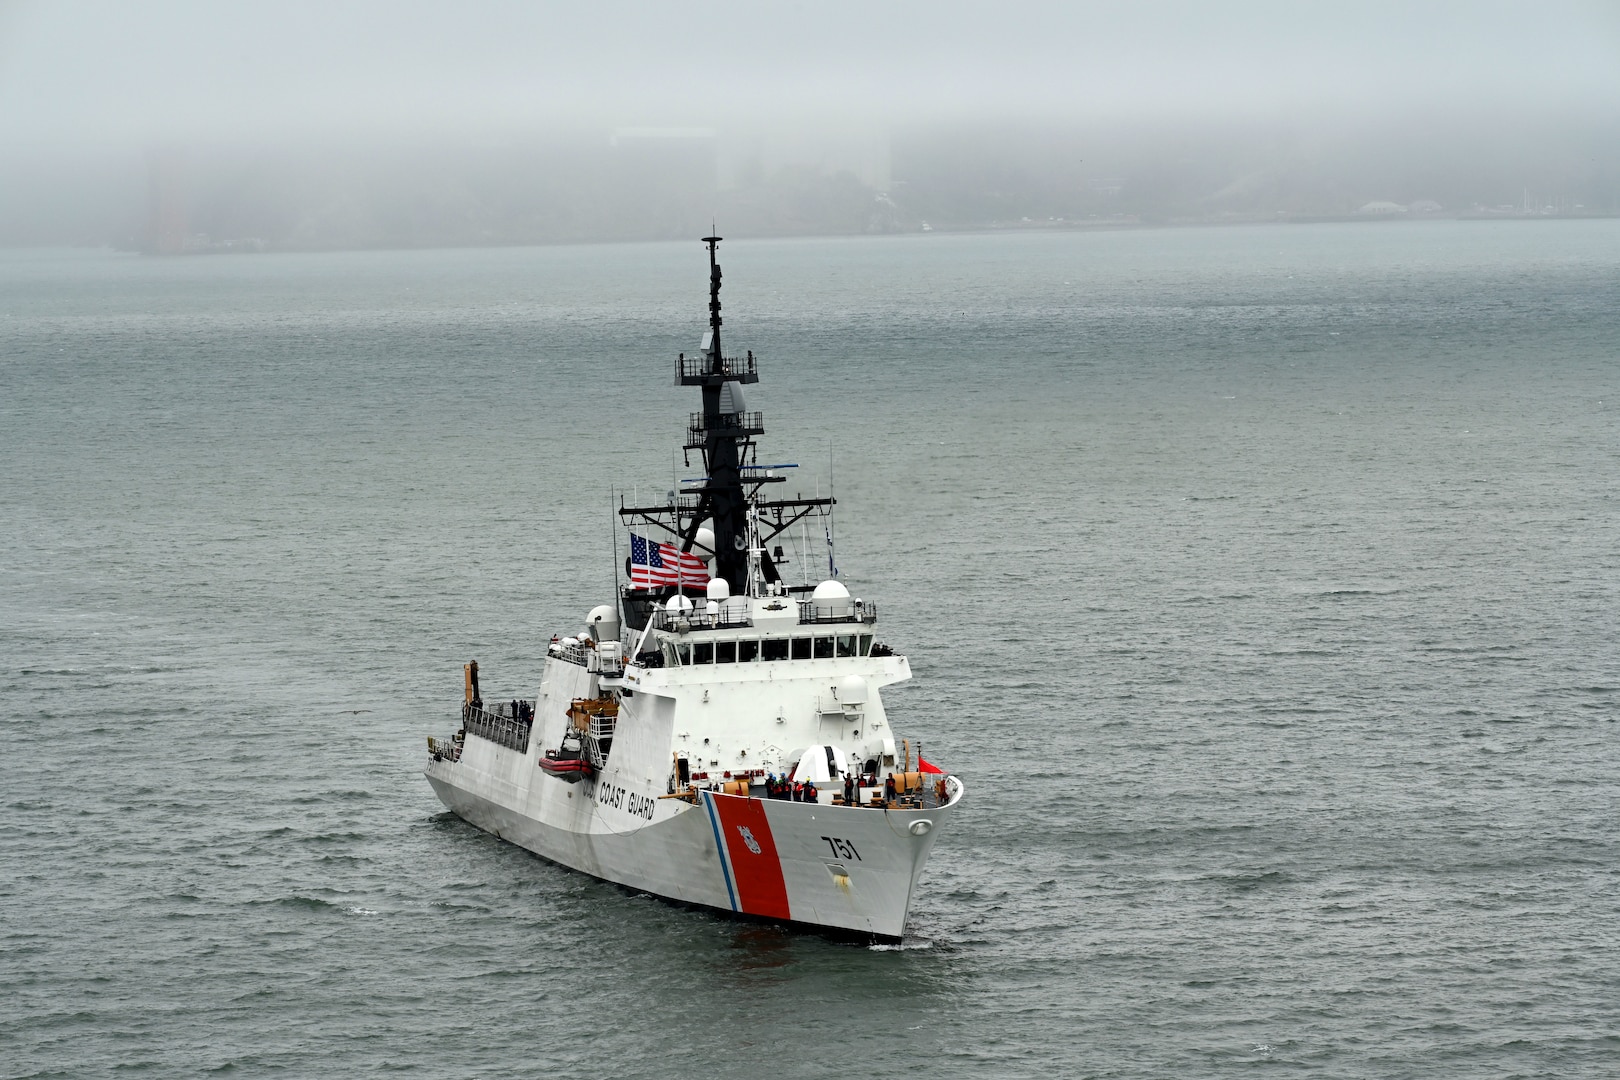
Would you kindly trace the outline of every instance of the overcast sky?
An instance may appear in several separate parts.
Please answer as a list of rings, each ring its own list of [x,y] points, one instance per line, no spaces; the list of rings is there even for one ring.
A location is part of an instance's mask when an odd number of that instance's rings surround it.
[[[336,0],[229,3],[224,0],[124,0],[113,2],[0,0],[0,139],[73,143],[366,130],[380,133],[544,125],[711,125],[861,120],[880,124],[1016,116],[1036,120],[1116,120],[1147,116],[1269,116],[1327,111],[1360,114],[1416,109],[1613,110],[1620,105],[1620,2],[1287,2],[1108,3],[831,0],[803,3],[721,0],[579,2]]]

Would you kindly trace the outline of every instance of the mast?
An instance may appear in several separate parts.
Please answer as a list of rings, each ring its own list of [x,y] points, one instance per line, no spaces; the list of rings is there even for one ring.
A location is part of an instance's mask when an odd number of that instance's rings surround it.
[[[753,351],[727,358],[721,348],[722,308],[720,297],[723,273],[716,254],[720,236],[703,237],[709,256],[709,319],[700,354],[677,359],[676,385],[700,388],[701,411],[689,415],[685,451],[700,451],[705,474],[699,483],[679,491],[668,505],[620,507],[619,512],[628,525],[640,521],[659,526],[678,536],[682,552],[691,552],[699,526],[711,520],[714,538],[715,577],[726,579],[733,595],[750,594],[754,567],[767,586],[779,586],[781,578],[766,546],[770,539],[809,513],[826,513],[832,498],[764,500],[757,497],[762,485],[785,482],[786,476],[771,474],[749,460],[755,453],[754,437],[764,433],[761,414],[747,410],[741,387],[759,382]],[[648,603],[648,594],[634,591],[638,606]]]
[[[701,385],[702,409],[700,425],[689,430],[689,448],[701,449],[706,466],[706,479],[700,493],[714,523],[716,577],[725,578],[734,593],[744,594],[748,587],[748,537],[745,496],[741,476],[742,456],[753,435],[764,433],[758,415],[745,412],[740,385],[757,381],[751,351],[743,363],[725,357],[721,347],[721,300],[722,269],[717,260],[717,248],[722,238],[712,235],[703,239],[709,253],[709,330],[705,350],[706,370],[699,380],[682,379],[683,385]]]
[[[719,295],[722,277],[722,272],[717,260],[717,246],[723,239],[714,235],[702,239],[708,249],[710,268],[710,300],[709,305],[711,338],[708,350],[711,356],[721,356],[720,330],[722,323]]]

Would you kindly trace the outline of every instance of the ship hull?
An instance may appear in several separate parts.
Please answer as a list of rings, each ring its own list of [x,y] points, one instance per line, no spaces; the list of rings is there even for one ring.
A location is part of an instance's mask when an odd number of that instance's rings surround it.
[[[700,792],[696,801],[659,798],[625,789],[612,773],[573,785],[539,772],[520,788],[501,775],[507,769],[485,770],[464,762],[434,761],[425,774],[444,806],[472,825],[566,867],[673,902],[743,918],[811,930],[847,940],[899,942],[930,848],[963,793],[955,778],[948,803],[927,809],[874,809]],[[478,747],[472,757],[525,759],[504,749]]]

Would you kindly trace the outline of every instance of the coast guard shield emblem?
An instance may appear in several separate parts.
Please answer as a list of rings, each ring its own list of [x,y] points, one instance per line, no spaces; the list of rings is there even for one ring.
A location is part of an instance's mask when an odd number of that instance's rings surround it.
[[[747,847],[754,854],[760,854],[762,850],[760,845],[748,827],[744,826],[737,826],[738,831]]]

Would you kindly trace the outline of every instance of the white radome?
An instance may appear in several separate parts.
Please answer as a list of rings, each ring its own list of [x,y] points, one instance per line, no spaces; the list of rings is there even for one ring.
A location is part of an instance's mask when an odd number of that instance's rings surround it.
[[[834,619],[850,617],[855,612],[855,605],[846,586],[837,580],[829,579],[818,584],[811,595],[811,602],[817,617]]]
[[[817,585],[812,594],[812,599],[818,601],[829,601],[841,598],[848,599],[851,594],[843,583],[835,579],[827,579]]]
[[[592,608],[585,619],[591,637],[598,642],[619,639],[620,625],[618,616],[614,607],[604,604]]]

